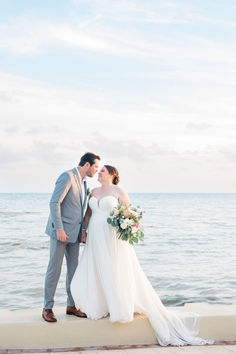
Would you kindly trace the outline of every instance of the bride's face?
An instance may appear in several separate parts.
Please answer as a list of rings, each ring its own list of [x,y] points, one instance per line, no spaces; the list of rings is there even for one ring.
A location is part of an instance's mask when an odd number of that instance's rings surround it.
[[[101,183],[106,182],[110,182],[112,181],[112,177],[109,173],[106,167],[104,165],[100,171],[99,170],[98,177],[98,181]]]

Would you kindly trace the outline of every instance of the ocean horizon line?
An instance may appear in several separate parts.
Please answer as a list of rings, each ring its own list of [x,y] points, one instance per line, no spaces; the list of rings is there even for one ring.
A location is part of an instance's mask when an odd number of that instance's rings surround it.
[[[189,194],[194,195],[192,194],[198,195],[202,194],[213,195],[219,195],[226,194],[224,195],[231,194],[236,194],[236,192],[126,192],[129,194],[153,194],[161,195],[170,194],[175,194],[180,195],[184,194],[185,195]],[[9,192],[1,192],[0,190],[0,195],[5,194],[19,194],[23,195],[36,194],[52,194],[52,191],[48,192]]]

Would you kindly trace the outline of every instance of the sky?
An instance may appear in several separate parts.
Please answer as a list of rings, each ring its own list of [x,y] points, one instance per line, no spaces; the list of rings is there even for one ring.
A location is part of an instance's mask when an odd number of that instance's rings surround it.
[[[236,0],[117,0],[0,0],[0,192],[51,192],[57,177],[64,171],[77,166],[81,155],[89,150],[101,156],[101,165],[109,164],[118,168],[121,180],[120,185],[128,192],[187,193],[225,193],[236,192],[236,43]],[[88,181],[92,188],[98,184],[96,177]]]

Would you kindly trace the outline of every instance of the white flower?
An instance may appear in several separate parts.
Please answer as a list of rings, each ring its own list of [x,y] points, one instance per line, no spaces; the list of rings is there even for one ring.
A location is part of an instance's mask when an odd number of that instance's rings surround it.
[[[133,227],[132,228],[132,233],[136,233],[138,230],[139,229],[135,226]]]
[[[121,224],[122,225],[120,225],[122,229],[126,229],[127,228],[127,224],[125,219]]]
[[[133,222],[133,220],[131,219],[126,219],[127,226],[132,226]]]
[[[132,226],[133,222],[133,220],[131,219],[126,218],[122,220],[121,225],[120,225],[122,229],[126,229],[128,226]]]

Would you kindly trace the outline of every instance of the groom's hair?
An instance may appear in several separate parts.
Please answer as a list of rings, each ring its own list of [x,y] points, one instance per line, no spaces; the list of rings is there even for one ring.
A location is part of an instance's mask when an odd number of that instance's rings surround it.
[[[87,161],[91,166],[95,163],[96,158],[98,160],[100,160],[100,157],[97,155],[93,153],[89,152],[85,153],[81,158],[79,164],[79,166],[84,166]]]

